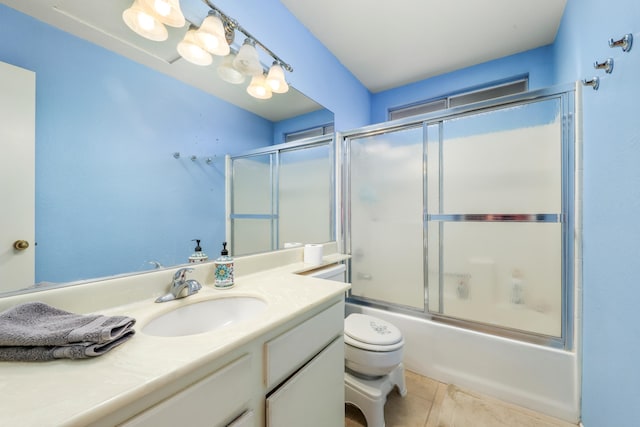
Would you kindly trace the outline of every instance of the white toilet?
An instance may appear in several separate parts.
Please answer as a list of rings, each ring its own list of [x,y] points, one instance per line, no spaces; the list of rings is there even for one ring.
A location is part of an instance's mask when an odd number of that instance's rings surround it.
[[[353,313],[346,317],[344,333],[345,349],[345,402],[354,405],[360,409],[366,418],[368,427],[384,427],[384,407],[388,393],[396,386],[401,397],[407,394],[404,376],[404,367],[402,363],[404,340],[400,331],[397,327],[388,322],[373,316],[357,313]],[[310,276],[330,280],[345,281],[345,266],[341,264],[313,272]]]

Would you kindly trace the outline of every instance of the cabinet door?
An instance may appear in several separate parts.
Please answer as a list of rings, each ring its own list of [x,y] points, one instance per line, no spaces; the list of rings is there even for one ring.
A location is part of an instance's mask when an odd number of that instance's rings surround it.
[[[251,355],[246,355],[242,357],[191,386],[136,416],[121,425],[121,427],[174,427],[179,426],[198,427],[225,426],[246,409],[252,395],[251,378]],[[237,425],[252,425],[253,417],[251,412],[251,417],[243,424]]]
[[[336,339],[298,372],[267,398],[266,409],[267,427],[333,427],[344,426],[344,344],[342,336]]]

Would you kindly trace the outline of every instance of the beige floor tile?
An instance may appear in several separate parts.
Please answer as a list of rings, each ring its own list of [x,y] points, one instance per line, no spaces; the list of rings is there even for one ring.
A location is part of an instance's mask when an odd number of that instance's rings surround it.
[[[440,414],[440,410],[442,406],[447,390],[447,385],[442,383],[438,383],[438,385],[432,406],[425,427],[441,427],[438,425],[438,421]]]
[[[386,427],[421,427],[425,425],[433,401],[422,398],[416,395],[408,394],[403,398],[396,391],[389,394],[385,408],[385,421]]]
[[[410,371],[406,371],[406,379],[408,394],[404,399],[394,390],[389,394],[385,408],[386,427],[576,427],[573,424],[486,396],[451,385],[444,384],[421,376]],[[345,423],[345,427],[366,427],[366,420],[357,408],[347,405]]]
[[[486,396],[462,389],[452,385],[447,385],[444,397],[438,406],[438,415],[434,412],[430,415],[428,427],[560,427],[572,427],[576,425],[514,405]],[[438,421],[432,422],[432,418]]]
[[[405,370],[405,378],[408,394],[420,397],[431,402],[434,400],[435,395],[439,382],[415,373],[411,371]]]

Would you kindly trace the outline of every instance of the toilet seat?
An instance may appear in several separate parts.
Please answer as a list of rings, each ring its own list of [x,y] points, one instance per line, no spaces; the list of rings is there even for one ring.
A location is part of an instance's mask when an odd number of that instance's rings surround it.
[[[389,352],[397,350],[404,346],[404,339],[402,339],[398,342],[394,344],[390,345],[377,345],[364,342],[354,339],[345,332],[344,337],[345,344],[365,350],[369,351],[378,352]]]
[[[404,342],[401,332],[395,325],[375,317],[358,313],[352,313],[345,319],[344,326],[345,343],[353,346],[372,351],[393,351],[403,346]]]

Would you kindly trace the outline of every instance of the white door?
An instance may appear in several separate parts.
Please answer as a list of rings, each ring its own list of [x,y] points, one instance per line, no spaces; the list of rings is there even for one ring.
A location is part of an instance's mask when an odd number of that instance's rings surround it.
[[[0,61],[0,285],[0,293],[34,285],[35,237],[35,104],[35,73]]]

